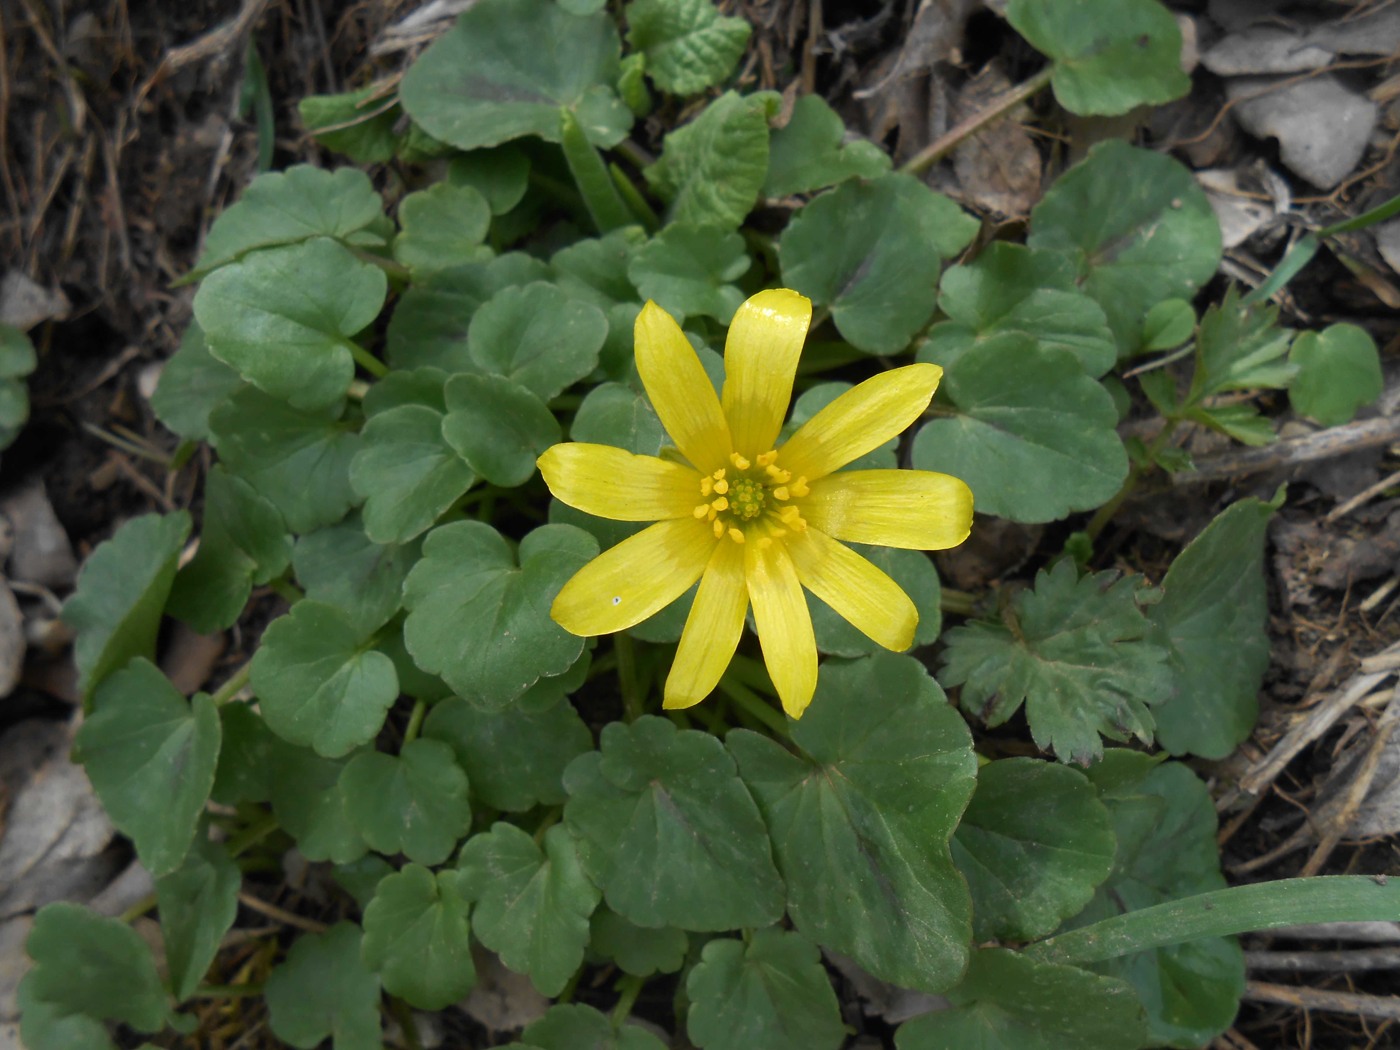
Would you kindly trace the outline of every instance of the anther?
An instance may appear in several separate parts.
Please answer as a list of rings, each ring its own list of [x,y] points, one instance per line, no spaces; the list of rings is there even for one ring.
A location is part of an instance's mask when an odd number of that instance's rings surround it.
[[[745,541],[745,534],[739,529],[731,526],[728,530],[728,535],[736,544],[743,544]]]
[[[805,476],[800,476],[790,487],[792,494],[800,498],[809,495],[810,489],[807,480]]]
[[[791,472],[769,464],[766,468],[766,472],[768,476],[780,484],[785,484],[791,480]]]
[[[735,452],[731,454],[730,459],[734,466],[741,471],[750,469],[751,464],[750,460]]]
[[[777,500],[784,501],[788,500],[790,495],[790,491],[788,487],[784,486],[780,486],[772,489],[772,494]]]
[[[724,479],[726,475],[726,471],[723,467],[714,472],[711,476],[715,481],[720,481]]]
[[[768,467],[776,461],[778,454],[777,450],[771,450],[758,456],[757,459],[758,464],[763,467]]]
[[[758,538],[757,545],[760,550],[767,550],[772,544],[772,539],[767,536]]]
[[[710,477],[706,476],[701,479],[701,494],[706,497],[710,495],[714,488],[714,482]]]
[[[720,496],[711,502],[710,507],[717,512],[729,509],[730,504],[727,498],[723,496]]]
[[[693,514],[696,519],[705,519],[711,510],[708,504],[702,503],[694,508]]]
[[[725,534],[725,528],[724,523],[718,520],[714,520],[712,528],[716,539],[722,538]]]
[[[727,493],[729,489],[729,482],[726,480],[720,480],[715,482],[713,487],[715,492],[721,495],[723,495]]]

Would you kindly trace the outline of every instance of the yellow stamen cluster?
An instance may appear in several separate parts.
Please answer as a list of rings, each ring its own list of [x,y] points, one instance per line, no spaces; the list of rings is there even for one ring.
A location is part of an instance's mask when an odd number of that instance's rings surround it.
[[[711,522],[717,539],[727,536],[734,542],[742,544],[754,533],[756,542],[765,547],[789,531],[800,532],[808,527],[799,510],[790,500],[807,496],[811,492],[805,477],[793,478],[792,473],[777,466],[778,451],[770,450],[752,460],[736,452],[730,455],[731,467],[718,469],[700,480],[701,503],[694,508],[694,517]]]

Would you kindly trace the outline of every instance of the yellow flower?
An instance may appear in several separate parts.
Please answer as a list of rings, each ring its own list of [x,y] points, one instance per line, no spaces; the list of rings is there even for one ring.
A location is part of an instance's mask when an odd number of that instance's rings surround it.
[[[817,653],[804,585],[878,644],[900,652],[912,644],[919,616],[899,584],[839,540],[915,549],[942,549],[960,544],[971,530],[972,494],[963,481],[945,474],[908,470],[835,471],[901,433],[926,409],[943,371],[933,364],[913,364],[877,375],[838,397],[777,446],[811,312],[810,300],[788,289],[774,289],[754,295],[736,312],[727,337],[723,393],[719,398],[677,322],[649,301],[634,326],[636,365],[652,404],[685,463],[632,453],[607,445],[563,442],[539,457],[539,469],[555,497],[580,511],[615,520],[657,522],[591,561],[562,588],[551,608],[552,618],[572,634],[591,636],[625,630],[659,611],[701,581],[664,689],[664,707],[684,709],[713,691],[737,647],[751,602],[765,663],[787,713],[797,719],[810,702],[817,680]]]

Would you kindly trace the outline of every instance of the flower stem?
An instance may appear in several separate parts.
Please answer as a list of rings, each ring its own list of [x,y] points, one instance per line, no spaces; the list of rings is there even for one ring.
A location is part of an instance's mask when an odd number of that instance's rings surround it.
[[[1177,427],[1179,420],[1169,418],[1147,447],[1147,454],[1132,469],[1117,493],[1107,502],[1099,507],[1084,530],[1090,541],[1096,540],[1104,528],[1142,481],[1152,470],[1156,455],[1165,445]]]
[[[358,364],[366,371],[377,378],[382,378],[387,375],[389,370],[387,366],[367,350],[348,338],[344,344]]]
[[[644,713],[641,692],[636,673],[635,651],[631,637],[624,633],[619,633],[614,636],[614,649],[617,659],[617,670],[620,690],[623,703],[625,721],[630,723],[638,719]]]
[[[268,813],[260,820],[246,827],[239,833],[230,837],[225,843],[229,858],[235,858],[273,832],[280,826],[273,814]]]
[[[251,664],[251,660],[238,668],[218,689],[211,698],[217,708],[230,701],[242,690],[249,680]]]
[[[940,591],[940,607],[943,613],[965,616],[971,616],[975,610],[976,596],[969,592],[944,587]]]

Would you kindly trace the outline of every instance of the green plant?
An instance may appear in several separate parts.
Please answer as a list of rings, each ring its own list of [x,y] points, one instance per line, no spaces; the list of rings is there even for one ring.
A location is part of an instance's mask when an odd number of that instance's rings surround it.
[[[780,128],[777,97],[726,90],[749,29],[703,0],[633,0],[627,51],[602,3],[482,0],[409,68],[396,95],[365,91],[303,102],[305,121],[352,161],[393,165],[391,200],[358,168],[265,173],[215,222],[196,267],[195,320],[154,398],[170,430],[219,454],[205,481],[199,553],[178,568],[193,523],[186,511],[131,520],[91,556],[67,608],[88,715],[76,748],[105,806],[152,873],[171,976],[162,983],[144,944],[124,923],[58,904],[37,915],[21,1002],[31,1050],[112,1046],[108,1020],[144,1033],[188,1029],[191,997],[264,995],[272,1032],[291,1046],[378,1046],[381,993],[399,1018],[453,1004],[474,985],[473,937],[559,1002],[512,1046],[657,1048],[657,1038],[625,1022],[647,981],[675,973],[676,1023],[698,1047],[837,1048],[844,1026],[818,948],[844,953],[876,976],[950,1001],[898,1029],[900,1050],[953,1046],[1117,1048],[1202,1045],[1231,1023],[1245,976],[1233,933],[1296,921],[1395,917],[1400,889],[1357,876],[1224,888],[1206,785],[1183,763],[1103,741],[1218,758],[1247,736],[1266,656],[1263,529],[1281,501],[1240,500],[1217,517],[1155,582],[1093,565],[1092,541],[1142,478],[1190,466],[1172,433],[1201,425],[1248,444],[1273,440],[1273,421],[1235,393],[1287,388],[1298,410],[1336,424],[1377,393],[1375,345],[1346,325],[1297,336],[1233,292],[1197,319],[1190,302],[1220,264],[1220,234],[1202,191],[1172,158],[1111,140],[1061,175],[1032,214],[1027,242],[969,249],[977,221],[866,143],[843,143],[841,121],[820,98],[801,98]],[[701,706],[655,714],[696,591],[662,564],[640,565],[627,596],[671,588],[655,617],[574,625],[603,641],[568,633],[549,614],[567,580],[640,528],[549,501],[537,458],[558,494],[588,503],[557,467],[572,442],[616,447],[599,462],[678,461],[688,436],[663,429],[634,363],[633,327],[679,322],[696,355],[686,387],[698,401],[724,389],[723,331],[751,293],[779,284],[816,306],[791,413],[775,449],[860,381],[896,375],[944,379],[905,451],[913,468],[965,480],[982,514],[1033,524],[1095,512],[1075,544],[1019,594],[947,595],[920,549],[858,549],[912,604],[884,640],[926,647],[940,638],[943,603],[972,616],[942,637],[939,674],[851,628],[879,618],[822,601],[756,610],[769,668],[822,667],[813,687],[771,681],[748,636]],[[1011,0],[1010,22],[1052,60],[1040,78],[1072,112],[1118,112],[1182,93],[1176,24],[1156,2]],[[268,945],[237,984],[204,985],[241,888],[293,844],[344,888],[328,929]],[[211,694],[185,699],[151,662],[163,615],[208,632],[232,627],[260,587],[286,600],[250,661]],[[650,163],[625,140],[651,94],[711,94]],[[1139,380],[1162,423],[1150,441],[1122,442],[1126,362],[1160,352]],[[1003,757],[968,726],[1005,724],[1021,708],[1043,758]],[[892,471],[902,461],[894,425],[846,457],[855,470]],[[585,967],[617,977],[611,1014],[573,1002]],[[760,199],[803,196],[778,234],[748,223]]]

